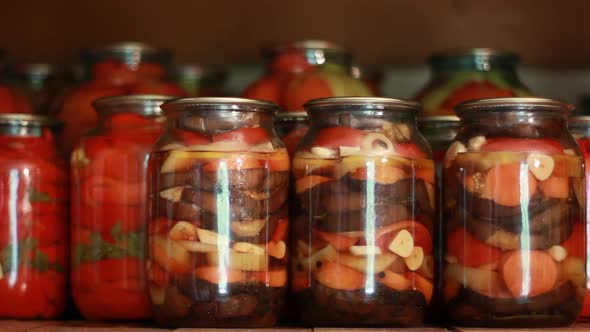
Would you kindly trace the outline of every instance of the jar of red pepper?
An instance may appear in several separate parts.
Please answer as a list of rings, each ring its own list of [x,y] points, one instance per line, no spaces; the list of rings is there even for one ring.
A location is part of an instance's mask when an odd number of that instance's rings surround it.
[[[265,75],[249,86],[242,96],[246,98],[252,98],[270,101],[280,105],[285,112],[295,111],[304,111],[303,104],[311,99],[338,96],[371,96],[372,94],[368,87],[360,80],[354,78],[351,74],[351,55],[342,47],[330,42],[318,40],[306,40],[272,45],[263,50],[263,55],[268,61],[267,71]]]
[[[0,118],[0,298],[0,317],[19,319],[53,319],[61,316],[66,304],[67,234],[68,175],[65,161],[60,159],[55,147],[54,132],[58,127],[58,122],[47,117],[21,114],[2,114]]]
[[[172,97],[155,95],[131,95],[100,98],[93,103],[99,115],[99,125],[81,140],[73,152],[71,160],[72,202],[71,245],[72,251],[71,272],[72,294],[77,307],[85,318],[95,320],[123,320],[146,319],[150,317],[150,310],[144,266],[147,211],[146,175],[148,154],[163,130],[165,121],[159,106]]]
[[[590,116],[577,116],[569,118],[569,129],[571,134],[577,141],[585,161],[585,170],[586,182],[585,186],[586,198],[586,220],[585,218],[586,227],[589,227],[590,223],[590,214],[588,211],[590,196],[590,183],[588,183],[590,166]],[[586,294],[579,319],[586,321],[590,320],[590,283],[587,282],[586,287]],[[584,248],[586,254],[590,253],[590,245],[587,241],[584,245],[583,238],[578,237],[577,242],[572,248],[577,252],[571,254],[582,257]],[[588,262],[590,255],[587,256],[586,270],[586,274],[590,276],[590,265]],[[587,229],[585,233],[589,233]]]
[[[100,97],[131,94],[158,94],[176,96],[184,96],[185,92],[177,85],[165,81],[168,65],[171,59],[171,53],[165,50],[158,49],[141,43],[124,42],[93,49],[82,51],[82,60],[88,68],[87,72],[90,76],[86,82],[70,90],[65,96],[57,116],[65,123],[65,127],[60,137],[60,147],[63,153],[69,153],[73,147],[82,136],[96,126],[97,116],[90,102]]]

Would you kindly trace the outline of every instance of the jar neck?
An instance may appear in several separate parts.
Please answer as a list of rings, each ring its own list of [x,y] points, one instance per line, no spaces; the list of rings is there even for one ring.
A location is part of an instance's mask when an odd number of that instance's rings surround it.
[[[351,67],[351,60],[349,54],[342,52],[326,52],[320,49],[302,49],[302,50],[272,53],[267,55],[268,69],[272,72],[277,72],[296,73],[303,72],[312,67],[324,67],[349,72]]]
[[[393,111],[364,110],[352,111],[322,110],[310,112],[310,123],[312,127],[325,127],[338,126],[362,129],[365,130],[377,129],[381,128],[384,122],[408,123],[416,126],[416,117],[414,112],[402,111],[397,112]]]
[[[269,112],[250,111],[242,110],[238,111],[234,110],[186,110],[188,111],[170,112],[166,112],[168,127],[171,129],[177,129],[193,131],[209,136],[246,127],[259,127],[266,128],[270,131],[273,127],[273,114]]]
[[[518,129],[517,133],[524,138],[551,137],[557,137],[567,130],[567,118],[565,113],[548,111],[520,110],[522,111],[484,111],[462,114],[461,117],[463,124],[462,131],[469,131],[478,132],[481,134],[488,134],[492,136],[514,136],[516,126]]]
[[[10,124],[4,123],[0,125],[0,136],[5,137],[23,138],[30,137],[40,137],[47,138],[53,141],[53,134],[52,129],[47,126],[41,125],[34,125],[28,124],[24,125],[18,124]]]

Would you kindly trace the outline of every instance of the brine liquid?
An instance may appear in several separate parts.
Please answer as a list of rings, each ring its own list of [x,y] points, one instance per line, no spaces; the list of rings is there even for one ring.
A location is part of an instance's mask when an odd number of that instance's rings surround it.
[[[432,232],[434,219],[434,169],[432,160],[413,160],[396,157],[349,156],[336,159],[314,159],[295,156],[293,168],[295,182],[297,218],[294,224],[294,251],[292,285],[305,324],[314,326],[373,325],[418,325],[422,323],[433,292],[434,261]]]
[[[566,326],[574,322],[580,309],[586,283],[585,264],[585,225],[583,215],[584,199],[582,165],[581,158],[564,154],[548,155],[536,153],[492,152],[483,153],[469,152],[460,154],[445,169],[445,208],[446,238],[444,291],[450,318],[454,324],[465,325],[519,327],[548,326]]]
[[[150,291],[154,314],[159,323],[169,326],[244,327],[271,326],[277,321],[283,305],[287,279],[287,247],[288,217],[287,200],[289,176],[289,163],[286,150],[281,149],[274,153],[251,153],[172,151],[153,153],[150,158],[150,210],[149,261]]]

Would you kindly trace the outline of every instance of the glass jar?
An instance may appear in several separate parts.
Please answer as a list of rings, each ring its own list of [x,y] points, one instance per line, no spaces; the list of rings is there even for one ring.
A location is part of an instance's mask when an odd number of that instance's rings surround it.
[[[302,41],[278,44],[263,49],[264,58],[268,59],[267,71],[265,75],[250,85],[242,95],[244,97],[271,101],[281,106],[282,110],[299,112],[303,111],[303,104],[309,100],[317,98],[337,96],[371,96],[371,92],[363,82],[352,77],[351,72],[350,54],[340,46],[330,42],[315,40]]]
[[[187,95],[191,97],[216,97],[224,95],[224,85],[227,79],[227,72],[221,68],[213,66],[205,66],[197,64],[183,64],[175,67],[174,72],[175,82],[186,91]]]
[[[57,69],[54,65],[46,63],[24,63],[16,66],[13,76],[14,87],[27,99],[32,107],[34,113],[39,114],[49,114],[51,109],[59,94],[61,93],[65,83]]]
[[[374,66],[363,66],[355,65],[351,67],[351,75],[355,78],[363,81],[370,90],[374,96],[379,96],[383,95],[381,87],[384,79],[385,75],[383,68],[378,67]]]
[[[530,92],[519,79],[516,69],[519,59],[517,55],[486,48],[479,48],[457,53],[435,54],[430,59],[432,77],[428,84],[419,92],[415,99],[423,104],[422,116],[455,115],[452,108],[463,101],[477,99],[503,97],[513,97],[530,96]]]
[[[4,50],[0,49],[0,114],[8,114],[12,113],[27,114],[34,113],[31,105],[21,93],[15,89],[10,79],[10,72],[8,66],[7,56]]]
[[[149,164],[150,194],[149,272],[151,301],[155,320],[162,325],[172,327],[269,327],[276,323],[283,307],[287,281],[287,262],[288,214],[287,201],[289,178],[289,158],[286,149],[273,130],[273,114],[278,108],[269,102],[237,98],[192,98],[168,102],[162,106],[168,118],[169,127],[150,156]]]
[[[446,225],[444,292],[450,323],[462,326],[503,327],[532,327],[567,326],[575,321],[581,308],[586,286],[585,218],[583,212],[585,205],[583,186],[583,161],[578,146],[566,128],[569,106],[553,100],[534,98],[498,98],[462,103],[455,109],[462,121],[462,127],[447,152],[444,162],[445,204],[444,209]]]
[[[71,246],[72,250],[71,271],[72,294],[78,309],[85,318],[91,320],[137,320],[150,318],[150,305],[147,293],[147,278],[144,272],[147,223],[147,198],[146,179],[148,154],[165,128],[165,120],[159,106],[172,97],[155,95],[130,95],[101,98],[92,103],[99,114],[98,126],[80,140],[73,152],[71,160],[72,200]]]
[[[577,116],[569,118],[569,129],[572,136],[576,139],[584,157],[585,163],[586,189],[585,188],[586,202],[586,207],[590,206],[589,202],[590,198],[590,183],[588,182],[590,166],[590,116]],[[578,243],[574,246],[570,247],[571,253],[569,254],[582,259],[586,254],[586,274],[590,277],[590,265],[588,261],[590,257],[588,254],[590,251],[590,243],[583,244],[583,238],[579,237],[577,239]],[[586,294],[579,319],[585,321],[590,320],[590,280],[588,280],[586,286]],[[586,227],[590,226],[590,214],[587,207],[585,217]],[[588,234],[588,228],[586,230],[586,234]],[[585,247],[585,254],[583,251]]]
[[[55,147],[54,132],[58,127],[58,122],[43,116],[19,114],[1,114],[0,119],[0,296],[0,317],[15,319],[54,319],[60,317],[64,310],[66,302],[67,235],[68,199],[68,178],[66,162],[60,159]]]
[[[275,125],[276,131],[279,137],[285,145],[290,156],[294,154],[299,143],[309,130],[309,123],[307,113],[303,112],[284,112],[276,115]]]
[[[433,257],[432,230],[434,219],[434,167],[429,146],[416,127],[416,114],[420,104],[395,99],[342,97],[313,100],[305,105],[310,118],[310,130],[301,143],[293,160],[292,173],[295,179],[296,200],[293,243],[294,251],[291,284],[304,324],[311,326],[364,326],[421,325],[433,292]]]
[[[89,79],[84,83],[72,88],[64,97],[57,117],[65,122],[65,127],[60,136],[60,147],[67,156],[81,137],[97,125],[98,117],[92,106],[92,101],[101,97],[132,94],[155,94],[175,96],[185,96],[184,90],[174,84],[165,81],[166,70],[171,58],[170,52],[139,43],[123,42],[104,47],[87,50],[82,53],[83,60],[88,68],[86,72],[90,75]]]
[[[444,301],[442,289],[443,281],[443,273],[439,273],[442,269],[444,261],[443,249],[444,235],[444,220],[442,208],[443,202],[442,166],[444,157],[448,148],[459,131],[461,123],[457,116],[429,116],[419,118],[418,125],[420,131],[428,142],[433,152],[433,158],[435,162],[435,176],[436,220],[434,230],[434,236],[435,276],[435,291],[433,296],[432,317],[435,322],[444,322]]]

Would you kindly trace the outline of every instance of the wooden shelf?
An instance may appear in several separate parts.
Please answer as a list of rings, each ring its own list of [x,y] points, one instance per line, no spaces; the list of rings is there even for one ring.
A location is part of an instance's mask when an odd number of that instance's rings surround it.
[[[90,332],[105,332],[109,331],[126,332],[167,332],[173,330],[161,329],[151,326],[144,326],[137,324],[115,324],[81,321],[69,321],[63,322],[41,321],[16,321],[8,320],[6,321],[0,321],[0,332],[75,332],[79,331]],[[254,332],[365,332],[491,332],[512,331],[509,329],[455,328],[448,329],[427,327],[421,328],[378,328],[374,329],[352,328],[317,328],[313,329],[276,327],[278,328],[260,329],[243,329],[243,331]],[[529,332],[550,332],[571,331],[590,332],[590,325],[586,324],[580,324],[570,328],[527,329],[521,331]],[[178,329],[174,332],[229,332],[236,331],[236,329]]]
[[[209,1],[201,0],[145,1],[136,0],[70,1],[64,0],[44,1],[22,0],[5,3],[0,14],[0,45],[17,57],[26,59],[75,60],[80,48],[114,41],[139,40],[174,49],[180,59],[219,63],[254,63],[259,61],[259,48],[263,44],[275,41],[309,38],[322,38],[336,41],[354,50],[359,62],[381,64],[409,64],[422,63],[432,51],[449,49],[487,46],[516,51],[522,55],[526,63],[537,65],[573,66],[590,65],[590,30],[586,24],[590,2],[582,0],[559,2],[552,0],[491,1],[465,0],[414,1],[400,0],[307,0],[287,1],[265,0],[236,1],[226,0]]]

